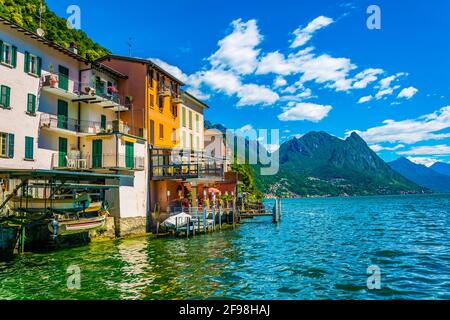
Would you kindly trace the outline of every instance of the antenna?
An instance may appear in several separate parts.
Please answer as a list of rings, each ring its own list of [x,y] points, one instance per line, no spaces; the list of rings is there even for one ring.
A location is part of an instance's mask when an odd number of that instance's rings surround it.
[[[132,38],[130,37],[127,43],[128,44],[129,56],[130,57],[131,57],[132,49],[132,44],[133,46],[132,42]]]
[[[39,17],[38,15],[39,21],[39,26],[36,32],[40,37],[44,37],[45,33],[45,32],[42,28],[42,14],[45,10],[45,9],[42,5],[42,0],[40,2],[39,13]]]

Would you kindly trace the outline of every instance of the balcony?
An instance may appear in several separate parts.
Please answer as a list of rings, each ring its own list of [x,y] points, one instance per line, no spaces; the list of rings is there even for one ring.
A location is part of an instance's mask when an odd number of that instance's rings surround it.
[[[113,170],[118,171],[122,170],[135,171],[141,171],[145,169],[145,157],[137,157],[120,154],[104,154],[94,155],[81,153],[80,151],[75,150],[68,153],[56,153],[52,154],[52,168],[59,170],[66,170],[81,171],[85,170],[94,171],[108,171]]]
[[[222,181],[224,177],[224,166],[223,159],[219,159],[207,157],[201,152],[172,149],[161,149],[155,148],[151,150],[151,174],[153,180],[179,179],[183,180],[188,179],[201,179],[218,181]]]
[[[40,117],[40,128],[51,131],[62,133],[67,135],[82,136],[119,133],[124,134],[133,134],[133,132],[137,130],[128,126],[127,124],[120,120],[108,121],[104,123],[93,121],[72,119],[64,116],[42,113]]]
[[[69,78],[65,75],[61,74],[48,74],[43,76],[41,81],[42,91],[50,93],[73,102],[80,102],[97,105],[106,109],[110,109],[114,111],[128,111],[131,105],[131,101],[118,93],[116,88],[107,88],[99,84],[83,83]]]

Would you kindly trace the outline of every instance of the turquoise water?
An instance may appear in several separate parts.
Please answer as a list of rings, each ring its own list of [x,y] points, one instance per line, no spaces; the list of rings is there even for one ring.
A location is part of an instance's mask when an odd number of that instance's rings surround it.
[[[144,238],[92,244],[84,247],[45,254],[27,254],[6,262],[0,262],[0,298],[5,299],[192,299],[215,298],[252,299],[450,299],[450,244],[449,227],[450,195],[424,195],[420,196],[406,196],[351,198],[293,199],[283,200],[283,221],[278,225],[272,224],[269,217],[255,219],[247,222],[237,229],[189,239],[164,239],[152,240]],[[377,265],[381,270],[381,290],[367,290],[367,269],[369,265]],[[72,265],[79,266],[81,273],[80,290],[67,290],[67,268]]]

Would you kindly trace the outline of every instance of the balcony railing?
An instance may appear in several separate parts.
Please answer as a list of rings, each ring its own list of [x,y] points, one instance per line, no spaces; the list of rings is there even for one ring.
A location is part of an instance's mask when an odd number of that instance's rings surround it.
[[[73,99],[77,99],[80,101],[84,101],[91,104],[98,104],[104,107],[118,107],[120,106],[128,110],[131,106],[131,101],[127,98],[119,94],[116,89],[114,89],[98,84],[92,83],[80,82],[70,78],[66,75],[58,73],[44,75],[42,79],[42,87],[46,89],[55,89],[55,92],[64,95],[71,95]]]
[[[223,180],[225,165],[223,159],[208,157],[201,152],[177,150],[175,149],[151,149],[151,168],[152,179],[177,179],[200,178],[210,178],[212,179]]]
[[[78,120],[66,117],[66,116],[42,113],[40,117],[40,128],[59,129],[66,130],[82,134],[93,135],[111,133],[118,133],[134,135],[139,137],[143,136],[142,130],[128,126],[125,122],[119,120],[107,121],[103,123],[99,121]]]
[[[145,169],[145,157],[138,157],[121,154],[101,154],[95,155],[82,153],[78,151],[72,151],[68,153],[56,153],[52,154],[52,167],[55,169],[80,170],[99,170],[104,169],[127,170],[140,171]]]

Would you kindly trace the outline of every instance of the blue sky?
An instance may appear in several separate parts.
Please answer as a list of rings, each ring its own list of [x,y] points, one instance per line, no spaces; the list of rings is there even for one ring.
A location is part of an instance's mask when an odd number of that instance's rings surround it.
[[[433,1],[433,5],[422,1],[328,1],[281,1],[231,0],[224,2],[209,0],[137,0],[125,5],[123,1],[47,0],[48,6],[60,16],[67,17],[66,8],[74,3],[81,8],[81,28],[93,39],[117,54],[128,55],[127,41],[132,38],[132,56],[154,59],[186,82],[190,91],[204,99],[211,107],[205,116],[212,122],[221,123],[230,128],[279,129],[283,140],[315,130],[323,130],[342,138],[355,129],[386,161],[402,156],[413,157],[417,162],[428,163],[432,159],[450,162],[450,106],[450,66],[448,37],[450,33],[450,2],[443,0]],[[381,30],[369,30],[366,25],[367,9],[370,4],[377,4],[381,10]]]

